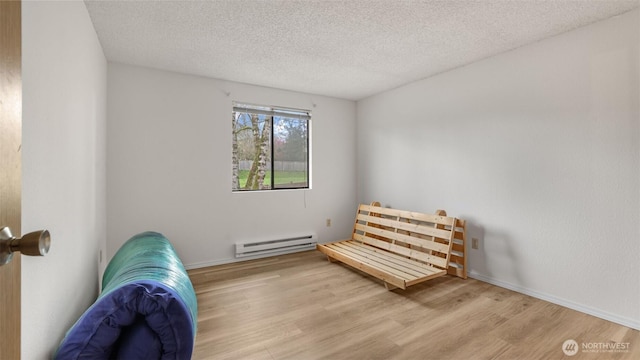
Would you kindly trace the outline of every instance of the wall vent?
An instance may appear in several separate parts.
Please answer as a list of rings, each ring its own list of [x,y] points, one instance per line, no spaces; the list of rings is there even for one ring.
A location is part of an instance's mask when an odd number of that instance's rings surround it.
[[[315,249],[317,242],[317,236],[314,234],[307,234],[305,235],[288,237],[277,239],[244,243],[235,243],[235,254],[236,258],[253,256],[272,255],[282,254]]]

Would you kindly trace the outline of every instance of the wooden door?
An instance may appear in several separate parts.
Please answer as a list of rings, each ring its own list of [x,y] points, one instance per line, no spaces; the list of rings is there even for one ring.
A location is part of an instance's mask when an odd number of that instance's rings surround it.
[[[22,97],[21,74],[21,1],[8,1],[0,0],[0,227],[9,225],[14,235],[21,236],[21,141]],[[20,359],[20,313],[21,273],[20,256],[16,255],[9,264],[0,266],[0,359]]]

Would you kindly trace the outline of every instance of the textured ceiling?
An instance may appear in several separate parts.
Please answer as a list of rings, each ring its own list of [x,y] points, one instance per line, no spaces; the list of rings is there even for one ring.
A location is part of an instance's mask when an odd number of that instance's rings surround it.
[[[496,0],[457,1],[347,0],[343,1],[313,0],[217,0],[213,1],[85,1],[107,59],[113,61],[270,87],[356,100],[418,80],[603,19],[617,15],[639,6],[640,0]]]

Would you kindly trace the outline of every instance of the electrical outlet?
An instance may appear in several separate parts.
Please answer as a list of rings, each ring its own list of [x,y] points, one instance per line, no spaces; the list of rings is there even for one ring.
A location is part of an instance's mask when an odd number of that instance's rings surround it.
[[[479,248],[478,243],[478,239],[476,238],[472,238],[472,249],[477,249]]]
[[[327,219],[326,220],[326,227],[330,227],[331,225],[331,219],[329,218]]]

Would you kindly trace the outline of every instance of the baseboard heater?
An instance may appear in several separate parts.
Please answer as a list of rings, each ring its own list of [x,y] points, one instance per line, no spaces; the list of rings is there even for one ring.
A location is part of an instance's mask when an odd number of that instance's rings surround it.
[[[236,243],[235,246],[236,251],[235,254],[236,258],[253,256],[270,255],[283,254],[314,249],[317,243],[317,236],[314,234],[309,234],[307,235],[295,236],[279,239],[242,243]]]

